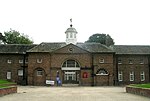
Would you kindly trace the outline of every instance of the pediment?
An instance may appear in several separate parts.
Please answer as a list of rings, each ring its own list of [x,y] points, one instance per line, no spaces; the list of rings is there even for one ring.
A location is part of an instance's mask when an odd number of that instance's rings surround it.
[[[69,44],[65,46],[54,51],[52,52],[55,53],[69,53],[67,54],[72,53],[89,53],[89,52],[73,44]]]

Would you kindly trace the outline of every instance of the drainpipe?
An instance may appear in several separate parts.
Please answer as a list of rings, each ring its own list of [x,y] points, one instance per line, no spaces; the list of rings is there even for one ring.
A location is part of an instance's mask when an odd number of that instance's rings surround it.
[[[149,72],[148,71],[149,75],[149,83],[150,81],[150,57],[149,55],[148,60]]]
[[[92,85],[90,86],[94,86],[95,82],[94,81],[94,75],[95,77],[94,70],[94,58],[92,53]]]
[[[115,60],[116,64],[116,79],[114,80],[115,82],[114,81],[115,85],[118,85],[118,56],[116,56],[116,62]]]
[[[23,52],[23,67],[22,65],[23,69],[23,74],[22,85],[26,85],[27,84],[26,79],[25,71],[26,65],[25,67],[26,54],[27,53]]]

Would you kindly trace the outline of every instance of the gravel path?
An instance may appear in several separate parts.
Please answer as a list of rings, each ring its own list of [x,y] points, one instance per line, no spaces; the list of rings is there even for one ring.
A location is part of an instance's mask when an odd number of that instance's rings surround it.
[[[19,86],[18,89],[18,93],[14,94],[12,94],[0,97],[0,101],[150,101],[150,98],[145,97],[132,94],[126,93],[124,87],[46,87],[28,86]]]

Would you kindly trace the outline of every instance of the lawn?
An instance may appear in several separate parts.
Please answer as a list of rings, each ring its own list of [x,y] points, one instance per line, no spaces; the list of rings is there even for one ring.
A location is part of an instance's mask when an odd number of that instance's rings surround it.
[[[8,80],[0,80],[0,88],[6,88],[10,86],[8,85],[12,85],[17,83],[6,81]]]
[[[0,80],[0,85],[3,84],[15,84],[15,83],[7,81],[8,80]]]
[[[137,84],[131,85],[135,87],[146,88],[150,88],[150,83],[148,84]]]

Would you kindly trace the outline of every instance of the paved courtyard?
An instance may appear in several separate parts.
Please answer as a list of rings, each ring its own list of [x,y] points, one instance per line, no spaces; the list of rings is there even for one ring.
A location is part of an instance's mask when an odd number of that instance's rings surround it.
[[[12,94],[0,97],[0,101],[150,101],[150,98],[145,97],[132,94],[129,94],[125,92],[125,88],[123,87],[46,87],[28,86],[19,86],[18,89],[18,93],[14,94]]]

